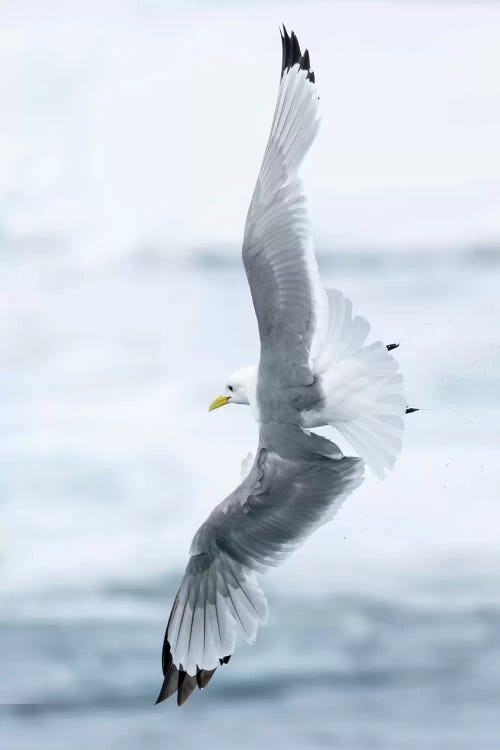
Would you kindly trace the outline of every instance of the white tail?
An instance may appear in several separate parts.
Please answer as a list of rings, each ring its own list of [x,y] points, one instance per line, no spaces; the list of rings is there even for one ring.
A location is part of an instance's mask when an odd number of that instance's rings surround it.
[[[364,345],[371,326],[363,317],[352,317],[352,302],[337,290],[328,290],[330,318],[328,332],[323,348],[314,362],[314,372],[320,376],[323,390],[326,396],[326,404],[322,412],[326,422],[339,430],[379,478],[384,478],[385,472],[393,467],[401,448],[406,402],[403,393],[403,378],[397,372],[398,364],[382,342]]]

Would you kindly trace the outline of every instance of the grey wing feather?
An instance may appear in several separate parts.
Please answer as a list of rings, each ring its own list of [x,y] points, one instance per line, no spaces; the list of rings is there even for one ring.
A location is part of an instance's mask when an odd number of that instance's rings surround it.
[[[276,419],[278,393],[289,387],[308,386],[312,384],[311,353],[319,320],[327,315],[326,295],[320,281],[305,201],[298,170],[319,129],[318,98],[307,52],[302,56],[295,34],[289,37],[285,30],[283,68],[275,113],[265,154],[248,212],[244,236],[242,255],[257,318],[261,343],[259,380],[266,383],[265,399],[259,387],[258,393],[259,409],[265,421],[267,412],[272,410]],[[266,399],[274,402],[266,406]]]

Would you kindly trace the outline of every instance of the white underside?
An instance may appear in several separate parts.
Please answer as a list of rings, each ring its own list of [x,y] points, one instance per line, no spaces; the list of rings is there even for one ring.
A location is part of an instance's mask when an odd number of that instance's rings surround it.
[[[304,427],[309,428],[331,425],[338,429],[379,478],[383,478],[387,470],[392,468],[401,449],[406,403],[403,393],[403,378],[397,372],[398,364],[381,341],[365,345],[370,326],[364,318],[352,316],[352,303],[340,291],[328,290],[330,323],[322,349],[313,361],[314,372],[319,378],[325,401],[321,409],[303,413]]]

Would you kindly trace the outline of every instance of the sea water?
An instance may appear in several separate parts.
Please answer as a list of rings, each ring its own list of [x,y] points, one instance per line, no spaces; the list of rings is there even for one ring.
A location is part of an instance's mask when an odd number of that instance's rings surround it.
[[[10,750],[104,747],[136,748],[217,746],[251,748],[261,746],[364,748],[495,748],[500,740],[497,702],[500,685],[500,605],[498,601],[498,436],[496,424],[500,354],[494,335],[498,255],[475,250],[401,258],[379,254],[319,252],[324,282],[345,290],[385,343],[401,341],[397,354],[407,383],[408,402],[423,409],[407,418],[404,450],[394,472],[382,483],[369,475],[339,513],[279,570],[264,579],[271,617],[252,647],[241,642],[230,664],[218,670],[208,688],[178,710],[174,701],[152,706],[161,682],[160,656],[164,628],[193,533],[209,511],[238,481],[241,459],[255,448],[256,430],[248,409],[233,406],[208,415],[207,407],[234,368],[256,360],[258,335],[237,247],[231,260],[199,251],[180,263],[139,249],[115,264],[80,273],[61,255],[2,259],[3,290],[12,295],[2,331],[1,540],[0,649],[1,747]]]

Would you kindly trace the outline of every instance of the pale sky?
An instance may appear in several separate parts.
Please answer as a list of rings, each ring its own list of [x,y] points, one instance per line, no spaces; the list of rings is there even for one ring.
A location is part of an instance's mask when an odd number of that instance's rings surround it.
[[[322,241],[369,247],[449,246],[494,241],[500,237],[500,53],[500,5],[491,3],[314,2],[211,4],[198,7],[168,3],[94,3],[70,12],[67,4],[6,3],[0,11],[0,93],[3,102],[0,185],[3,229],[15,236],[33,233],[61,238],[87,258],[123,252],[141,243],[159,244],[167,252],[207,244],[238,243],[273,112],[280,66],[279,25],[283,20],[309,49],[320,91],[323,125],[304,170],[315,234]]]

